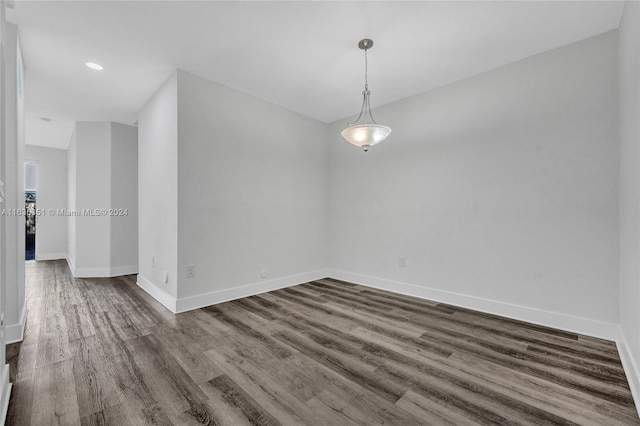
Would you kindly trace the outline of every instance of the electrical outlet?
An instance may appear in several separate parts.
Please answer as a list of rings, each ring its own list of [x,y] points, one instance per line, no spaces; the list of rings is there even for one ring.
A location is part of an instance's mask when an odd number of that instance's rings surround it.
[[[155,267],[155,256],[152,256],[151,261],[151,266],[154,267]]]
[[[263,277],[263,279],[268,277],[268,270],[266,269],[262,269],[260,275],[262,279]]]
[[[194,278],[195,276],[195,265],[187,265],[186,268],[186,277],[189,278]]]
[[[404,257],[399,257],[398,260],[398,266],[403,268],[406,267],[406,258]]]

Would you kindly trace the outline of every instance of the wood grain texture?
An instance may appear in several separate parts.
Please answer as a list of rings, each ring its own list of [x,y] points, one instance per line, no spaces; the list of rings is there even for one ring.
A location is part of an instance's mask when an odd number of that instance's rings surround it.
[[[325,279],[180,314],[173,315],[135,285],[135,277],[87,279],[73,279],[64,261],[28,262],[27,267],[27,289],[29,312],[24,343],[8,347],[13,387],[7,425],[379,425],[640,425],[615,343],[330,279]]]

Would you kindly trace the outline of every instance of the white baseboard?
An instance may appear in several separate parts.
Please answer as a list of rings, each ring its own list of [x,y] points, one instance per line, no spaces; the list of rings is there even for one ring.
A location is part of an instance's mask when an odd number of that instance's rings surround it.
[[[617,346],[625,373],[628,381],[638,414],[640,417],[640,366],[637,359],[633,355],[629,349],[628,343],[624,332],[619,327],[619,336],[617,342]]]
[[[130,265],[110,267],[94,268],[78,268],[68,256],[66,259],[73,277],[78,278],[89,278],[108,277],[112,277],[133,274],[138,274],[138,265]]]
[[[67,253],[36,253],[35,259],[37,261],[54,260],[67,259]]]
[[[495,315],[502,316],[531,323],[609,340],[616,341],[618,336],[618,324],[609,323],[518,305],[461,294],[384,279],[337,270],[328,270],[329,277],[405,295],[411,296],[462,307]]]
[[[136,265],[114,266],[116,267],[112,266],[110,269],[110,277],[113,277],[125,275],[138,274],[139,270],[138,264],[134,264]]]
[[[9,381],[9,366],[7,363],[2,369],[0,373],[0,425],[4,425],[6,421],[8,410],[12,385]]]
[[[267,292],[283,288],[289,287],[327,277],[327,270],[317,270],[310,272],[292,275],[258,282],[230,288],[178,299],[176,306],[176,313],[179,313],[237,299]]]
[[[140,275],[137,278],[137,285],[144,290],[161,304],[174,313],[179,313],[258,294],[283,288],[292,286],[327,277],[326,270],[318,270],[259,282],[221,290],[205,293],[194,296],[178,299],[169,294],[151,281]]]
[[[19,323],[15,324],[7,324],[5,327],[6,344],[21,342],[24,338],[24,332],[26,324],[28,310],[27,307],[27,303],[26,299],[25,299],[21,308]]]
[[[143,275],[138,274],[136,284],[151,296],[173,313],[176,313],[176,304],[177,299],[173,296],[169,294],[158,286],[142,276]]]
[[[518,305],[440,290],[337,270],[315,270],[313,271],[206,293],[182,298],[175,298],[150,281],[138,275],[138,285],[173,313],[178,313],[275,290],[329,277],[401,294],[449,304],[544,326],[614,341],[618,340],[619,333],[617,324],[609,323]]]
[[[106,277],[110,277],[110,268],[80,268],[76,267],[72,272],[73,276],[77,278],[89,278]]]
[[[75,265],[71,258],[67,256],[66,259],[71,275],[75,277]]]

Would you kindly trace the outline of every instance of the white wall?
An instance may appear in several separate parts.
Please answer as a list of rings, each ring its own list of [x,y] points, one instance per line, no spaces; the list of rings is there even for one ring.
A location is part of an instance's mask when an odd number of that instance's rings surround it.
[[[610,337],[617,321],[618,196],[617,191],[617,33],[613,31],[511,64],[489,72],[375,110],[376,119],[394,129],[389,139],[366,154],[343,141],[339,134],[347,119],[331,125],[330,162],[330,264],[333,275],[549,325]],[[406,257],[406,268],[399,267],[398,257]]]
[[[25,160],[35,161],[37,165],[37,189],[36,208],[46,213],[37,217],[36,238],[36,260],[64,259],[67,257],[67,217],[57,214],[58,209],[67,209],[68,186],[67,165],[67,151],[65,150],[29,145],[25,145]],[[51,214],[51,209],[57,213]]]
[[[327,125],[261,100],[179,70],[160,89],[139,113],[139,212],[140,268],[138,284],[173,311],[182,311],[325,276],[328,186],[327,171]],[[189,264],[195,266],[195,277],[187,279],[186,268]],[[166,270],[168,283],[163,282]]]
[[[179,174],[178,197],[178,298],[192,298],[184,302],[183,308],[206,305],[227,298],[238,297],[235,291],[241,286],[250,286],[241,291],[253,292],[288,283],[303,282],[310,273],[324,274],[326,247],[328,190],[327,167],[327,128],[325,124],[259,99],[182,71],[178,71],[178,168]],[[196,278],[186,278],[186,265],[195,265]],[[265,269],[267,277],[260,276]]]
[[[640,6],[639,2],[627,1],[619,30],[620,79],[619,83],[620,109],[620,230],[620,325],[623,343],[619,347],[625,365],[626,373],[637,401],[640,401]]]
[[[111,179],[111,135],[109,122],[77,122],[76,127],[76,209],[108,209],[110,205]],[[78,215],[76,219],[76,254],[74,275],[79,276],[104,276],[109,274],[104,272],[109,269],[111,251],[110,247],[111,229],[111,222],[109,216],[86,216]]]
[[[67,151],[67,174],[68,178],[67,182],[68,198],[67,196],[68,206],[68,210],[75,211],[77,206],[76,202],[77,160],[77,129],[75,125],[72,133]],[[72,215],[67,217],[67,260],[72,271],[75,270],[76,257],[76,217]]]
[[[5,184],[5,209],[25,209],[24,186],[24,90],[22,86],[23,78],[21,74],[23,67],[17,28],[14,24],[7,24],[4,34],[5,74],[5,144],[4,149],[3,180]],[[7,342],[13,342],[22,340],[26,314],[24,269],[25,249],[25,221],[23,215],[9,215],[4,217],[4,235],[6,239],[4,278],[6,283],[5,304],[5,318]]]
[[[137,273],[137,160],[136,131],[135,127],[107,122],[77,122],[68,151],[69,167],[69,210],[77,213],[69,219],[69,262],[73,275],[79,277],[103,277]],[[118,216],[110,213],[117,208],[128,211],[126,216]]]
[[[111,123],[111,191],[110,208],[116,211],[116,215],[110,217],[111,223],[111,246],[110,263],[113,275],[135,273],[138,269],[138,244],[137,240],[138,230],[138,176],[137,169],[138,165],[137,128],[132,126],[115,123]]]
[[[158,91],[139,112],[138,121],[138,190],[139,268],[138,283],[166,305],[172,303],[174,310],[177,296],[177,265],[178,241],[177,237],[178,217],[178,164],[177,129],[178,123],[177,76],[175,73]],[[164,282],[163,271],[167,272],[168,280]]]
[[[18,193],[17,196],[18,206],[25,208],[24,163],[25,133],[25,118],[24,114],[25,106],[25,94],[24,79],[25,67],[23,59],[21,45],[17,27],[14,27],[16,35],[16,59],[15,63],[16,69],[16,141],[17,145],[16,154],[17,166],[16,170],[17,176],[16,180]],[[17,285],[16,314],[16,320],[13,324],[8,335],[10,341],[22,341],[26,322],[27,310],[25,284],[25,264],[26,236],[24,231],[26,227],[25,217],[19,217],[17,225],[18,233],[18,245],[17,249],[18,256],[16,260],[18,275]]]
[[[5,60],[4,55],[6,38],[5,35],[6,28],[5,7],[4,2],[0,1],[0,178],[3,182],[0,185],[4,185],[5,155],[6,140],[5,135],[5,95]],[[0,325],[0,424],[4,424],[6,418],[10,396],[11,386],[9,382],[9,366],[5,364],[6,360],[5,345],[6,337],[4,323],[3,321]],[[0,217],[0,271],[4,271],[6,263],[6,240],[5,236],[6,230],[4,218]],[[0,317],[4,321],[6,294],[6,279],[4,273],[0,273]],[[3,196],[0,202],[1,207],[5,207]]]

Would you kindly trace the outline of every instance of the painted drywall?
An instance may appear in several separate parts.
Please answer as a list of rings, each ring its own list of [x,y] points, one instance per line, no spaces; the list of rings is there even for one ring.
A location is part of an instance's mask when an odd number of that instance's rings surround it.
[[[138,174],[137,169],[138,165],[137,128],[132,126],[115,123],[110,123],[111,127],[111,191],[110,206],[111,236],[110,247],[111,251],[110,258],[111,275],[129,274],[138,273]]]
[[[68,226],[73,228],[69,233],[69,265],[75,277],[103,277],[137,273],[137,171],[136,146],[137,132],[135,127],[108,122],[77,122],[70,144],[68,157],[69,181],[70,191],[69,204],[70,220]],[[119,211],[126,211],[121,216]]]
[[[31,145],[25,145],[25,161],[35,161],[37,165],[36,200],[36,207],[42,214],[36,217],[36,260],[67,259],[67,217],[59,213],[67,209],[68,187],[67,162],[67,150],[43,147]]]
[[[16,142],[17,146],[16,153],[17,167],[16,171],[17,175],[17,204],[25,208],[24,175],[25,122],[25,90],[24,79],[25,67],[23,58],[21,45],[17,26],[16,29],[16,63]],[[18,218],[17,228],[18,232],[18,245],[17,250],[18,256],[16,260],[18,273],[16,307],[16,320],[13,324],[9,326],[9,331],[7,337],[10,342],[22,341],[26,322],[27,311],[25,281],[25,269],[24,254],[26,250],[26,236],[23,230],[26,229],[25,216]]]
[[[178,71],[178,291],[179,299],[250,285],[260,286],[260,282],[297,276],[325,268],[328,190],[327,167],[327,125],[320,122],[254,97],[182,71]],[[186,265],[195,265],[195,278],[186,278]]]
[[[617,33],[613,31],[511,64],[486,73],[375,110],[376,119],[394,129],[389,139],[366,154],[342,140],[339,133],[347,118],[331,125],[330,158],[330,267],[335,271],[345,271],[360,280],[410,284],[402,289],[418,295],[428,288],[441,295],[464,295],[468,300],[491,301],[485,305],[510,307],[500,313],[515,312],[519,306],[538,316],[526,319],[542,322],[556,313],[567,318],[583,319],[612,327],[617,323],[618,192],[617,103]],[[406,258],[406,267],[399,267],[400,257]],[[370,88],[375,101],[375,87]]]
[[[6,65],[4,56],[6,23],[5,8],[4,2],[0,2],[0,158],[1,170],[4,170],[6,141],[5,134],[5,88],[5,69]],[[5,345],[6,339],[4,323],[0,324],[0,423],[4,424],[6,418],[10,396],[11,389],[11,385],[9,381],[9,367],[6,363],[6,356]],[[5,271],[6,259],[6,241],[5,234],[6,230],[4,217],[0,215],[0,271]],[[0,318],[4,319],[6,294],[6,281],[4,273],[0,273]],[[1,187],[3,195],[4,193],[4,173],[0,171]],[[5,208],[4,195],[0,198],[0,207]]]
[[[173,74],[138,113],[138,190],[139,268],[138,282],[157,298],[163,299],[170,298],[174,300],[177,296],[178,208],[178,175],[177,116],[178,112],[177,89],[177,75]],[[163,278],[163,271],[167,271],[167,283]]]
[[[111,179],[111,152],[110,148],[111,134],[110,122],[77,122],[76,127],[76,195],[75,206],[79,212],[98,209],[108,209],[110,205]],[[98,216],[79,214],[76,218],[76,258],[74,263],[76,276],[104,276],[110,265],[110,254],[111,223],[109,217],[105,215]]]
[[[4,208],[10,211],[23,211],[25,207],[24,186],[24,108],[23,67],[17,27],[7,23],[3,36],[5,67],[5,141],[3,163],[3,180],[5,184],[5,201]],[[25,250],[25,222],[23,214],[9,214],[3,216],[6,244],[4,270],[4,278],[6,283],[5,304],[5,321],[7,342],[21,341],[26,313],[24,268]]]
[[[625,6],[619,30],[619,50],[620,70],[619,87],[620,173],[619,177],[620,187],[620,271],[620,313],[619,322],[623,341],[620,350],[623,360],[626,358],[625,369],[637,402],[640,397],[640,118],[640,2],[628,1]]]
[[[73,130],[67,150],[67,186],[68,194],[67,199],[69,211],[75,211],[77,206],[76,199],[77,153],[77,129],[75,124]],[[67,215],[67,261],[71,270],[75,270],[76,256],[76,219],[75,215]]]

